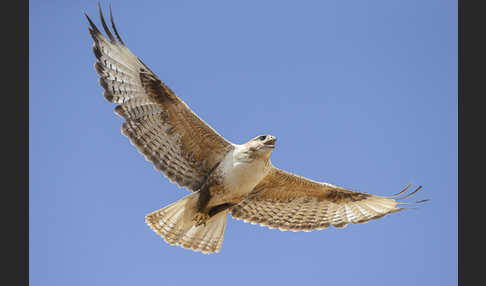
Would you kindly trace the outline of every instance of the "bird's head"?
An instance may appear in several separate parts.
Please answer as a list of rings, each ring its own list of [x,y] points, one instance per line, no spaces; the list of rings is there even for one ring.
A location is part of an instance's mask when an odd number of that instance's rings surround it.
[[[269,157],[275,147],[276,137],[275,137],[271,135],[261,135],[252,139],[245,144],[248,146],[250,152],[259,157],[262,156]]]

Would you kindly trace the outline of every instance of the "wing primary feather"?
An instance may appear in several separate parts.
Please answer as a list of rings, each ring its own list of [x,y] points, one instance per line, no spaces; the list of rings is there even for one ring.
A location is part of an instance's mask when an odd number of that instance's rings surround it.
[[[413,183],[409,183],[402,191],[396,194],[389,196],[389,198],[393,198],[398,196],[406,192],[412,184]]]
[[[419,191],[422,187],[423,186],[419,186],[418,188],[409,194],[403,197],[399,198],[396,199],[398,200],[402,200],[406,199],[410,197]]]
[[[114,31],[116,36],[117,36],[118,40],[122,45],[126,46],[124,42],[121,38],[121,37],[118,32],[114,22],[114,19],[112,13],[112,9],[111,4],[109,5],[110,11],[110,19],[112,26],[112,27]]]
[[[108,27],[105,21],[102,10],[100,2],[98,4],[99,8],[99,12],[103,27],[106,33],[110,39],[110,40],[112,43],[116,43],[116,40],[111,32]]]
[[[427,202],[428,201],[430,201],[430,199],[422,199],[424,200],[420,200],[415,202],[401,202],[397,203],[401,206],[402,205],[415,205]]]
[[[92,30],[96,33],[100,33],[100,32],[96,26],[92,21],[87,14],[88,13],[84,13],[90,25]]]

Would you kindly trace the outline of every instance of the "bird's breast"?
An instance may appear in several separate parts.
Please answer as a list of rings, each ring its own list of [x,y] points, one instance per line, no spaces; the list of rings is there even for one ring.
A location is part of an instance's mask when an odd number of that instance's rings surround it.
[[[244,161],[238,160],[238,154],[228,154],[222,162],[220,173],[221,171],[223,185],[229,196],[243,196],[250,192],[260,181],[266,174],[266,163],[262,160],[258,160]]]

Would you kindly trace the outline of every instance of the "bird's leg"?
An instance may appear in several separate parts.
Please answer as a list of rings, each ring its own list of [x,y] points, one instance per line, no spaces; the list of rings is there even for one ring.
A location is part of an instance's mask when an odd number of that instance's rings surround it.
[[[236,204],[232,203],[225,203],[212,207],[208,212],[210,217],[212,217],[217,214],[229,208],[230,208]]]
[[[208,203],[211,198],[211,193],[210,189],[211,181],[211,175],[218,166],[219,166],[220,162],[214,165],[203,180],[199,188],[199,196],[197,204],[197,213],[194,215],[192,220],[195,224],[196,227],[203,224],[205,225],[207,221],[211,217],[207,208]]]
[[[206,208],[211,197],[209,186],[205,183],[202,188],[199,191],[199,196],[197,204],[197,211],[195,215],[193,216],[192,221],[194,222],[195,226],[198,226],[203,224],[205,225],[210,216]]]
[[[212,217],[221,212],[235,205],[234,203],[225,203],[210,208],[207,212],[197,212],[193,218],[193,222],[195,223],[195,226],[204,225],[205,225],[208,220]]]

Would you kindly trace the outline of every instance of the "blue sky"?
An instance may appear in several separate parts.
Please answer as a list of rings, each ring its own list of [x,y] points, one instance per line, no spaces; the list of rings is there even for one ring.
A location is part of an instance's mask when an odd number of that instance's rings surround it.
[[[417,210],[405,211],[363,224],[306,233],[281,232],[229,218],[222,253],[209,256],[168,245],[144,223],[144,216],[185,196],[188,192],[169,182],[146,161],[120,132],[122,121],[113,111],[114,105],[104,100],[93,65],[95,60],[84,11],[100,26],[96,1],[30,1],[30,285],[249,285],[457,285],[457,2],[447,0],[307,1],[111,1],[118,29],[127,46],[138,56],[202,118],[232,142],[242,143],[259,134],[269,133],[278,137],[277,147],[272,156],[274,166],[314,179],[378,195],[389,195],[400,191],[409,181],[424,187],[416,197],[432,199]],[[109,1],[102,4],[107,14]]]

